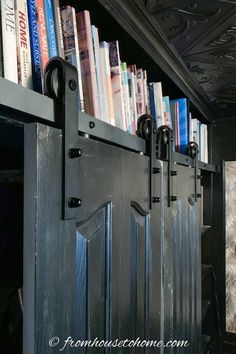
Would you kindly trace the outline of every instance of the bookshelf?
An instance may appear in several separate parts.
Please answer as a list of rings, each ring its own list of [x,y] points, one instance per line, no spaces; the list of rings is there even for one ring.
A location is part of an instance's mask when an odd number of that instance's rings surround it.
[[[130,213],[128,202],[132,201],[133,214],[137,224],[142,219],[148,229],[147,213],[153,219],[166,223],[166,234],[171,243],[171,226],[176,225],[180,228],[178,221],[173,221],[171,214],[188,213],[174,204],[168,209],[166,203],[168,160],[155,161],[156,167],[162,171],[155,181],[155,192],[162,197],[160,205],[154,206],[152,211],[149,210],[150,186],[149,154],[145,140],[84,113],[78,112],[78,141],[88,162],[81,162],[81,174],[78,179],[82,186],[82,206],[76,228],[72,221],[62,221],[60,217],[62,173],[62,138],[61,127],[58,123],[55,114],[57,101],[0,78],[0,116],[3,134],[7,131],[11,144],[14,140],[14,135],[8,132],[14,129],[24,137],[14,151],[21,155],[24,149],[25,156],[19,167],[5,143],[4,152],[10,163],[0,171],[0,178],[5,181],[12,179],[17,183],[25,185],[25,256],[24,263],[26,318],[24,332],[24,354],[34,354],[51,353],[45,340],[38,337],[36,331],[39,319],[53,323],[52,327],[63,334],[65,323],[68,320],[68,327],[74,331],[75,322],[72,322],[75,300],[72,293],[77,291],[73,280],[77,277],[74,255],[70,260],[70,254],[78,245],[74,241],[68,246],[64,238],[65,234],[71,236],[78,231],[83,223],[94,216],[101,205],[105,206],[104,216],[110,213],[105,203],[112,201],[118,211],[114,218],[117,225],[117,231],[114,226],[115,244],[119,252],[124,253],[124,262],[129,272],[129,264],[132,241],[139,248],[141,262],[139,265],[143,270],[150,260],[141,252],[149,242],[153,242],[153,250],[157,255],[152,264],[152,272],[156,268],[157,280],[152,273],[150,277],[154,284],[150,300],[156,318],[150,317],[150,327],[143,326],[145,318],[138,319],[141,328],[129,329],[127,333],[121,325],[122,320],[126,320],[132,328],[132,322],[124,313],[120,317],[106,319],[111,324],[110,331],[118,335],[137,334],[160,337],[169,329],[175,333],[172,323],[166,323],[166,329],[161,329],[162,321],[160,317],[161,299],[160,289],[161,277],[161,256],[158,249],[163,239],[151,235],[149,240],[144,231],[139,245],[132,239],[126,248],[125,238],[129,233],[130,221],[124,212]],[[79,10],[88,8],[95,23],[101,31],[101,38],[107,40],[116,38],[120,40],[122,54],[126,60],[149,69],[150,80],[162,79],[164,91],[176,98],[185,95],[190,99],[195,110],[203,122],[211,122],[214,114],[199,86],[192,79],[185,65],[172,46],[167,43],[161,29],[148,15],[142,2],[106,1],[91,1],[69,2]],[[194,159],[178,152],[173,152],[173,169],[176,165],[179,176],[173,187],[181,200],[191,205],[191,212],[195,215],[193,196]],[[203,197],[204,225],[212,225],[212,201],[213,175],[218,174],[218,167],[212,163],[212,153],[210,145],[209,157],[210,164],[198,161],[198,172],[203,176],[202,183],[205,187]],[[52,304],[53,312],[51,318],[43,317],[43,301],[44,291],[48,300],[56,299],[61,307],[68,310],[69,320],[64,313],[56,316],[57,304]],[[113,290],[115,311],[119,310],[120,303],[117,295],[120,278],[124,279],[124,283],[130,287],[124,269]],[[70,278],[67,284],[72,294],[60,289],[61,284],[54,280],[59,266],[63,282]],[[159,235],[165,231],[151,221],[152,233]],[[200,270],[199,248],[195,265],[187,260],[191,269]],[[171,254],[167,253],[163,270],[169,272],[168,264],[171,260]],[[142,272],[138,286],[146,288],[147,280]],[[36,248],[39,253],[40,261],[34,269],[35,258],[33,253]],[[186,252],[194,252],[185,233]],[[89,259],[94,272],[102,264]],[[114,257],[114,273],[121,265],[117,257]],[[60,261],[65,245],[69,249],[61,265]],[[118,247],[118,236],[122,234],[122,251]],[[137,309],[127,302],[124,307],[130,305],[137,317]],[[181,289],[182,295],[188,298],[187,289]],[[136,294],[144,302],[142,290]],[[186,334],[189,338],[194,335],[185,328]],[[176,262],[182,267],[180,253]],[[126,291],[123,287],[124,299],[129,299]],[[116,328],[116,320],[121,328],[120,333]],[[52,266],[45,278],[43,273]],[[49,231],[53,241],[46,237]],[[196,332],[199,338],[199,328],[193,328]],[[93,322],[97,320],[95,315],[91,315]],[[167,274],[168,279],[173,280],[171,274]],[[143,333],[148,327],[151,333]],[[120,211],[120,202],[125,211]],[[62,292],[59,300],[57,291]],[[169,295],[170,307],[173,300]],[[58,242],[58,235],[64,241]],[[200,289],[199,277],[196,281]],[[200,300],[195,299],[198,307]],[[179,271],[178,275],[182,280],[182,275]],[[62,0],[62,5],[69,3]],[[71,274],[68,268],[68,263],[71,268]],[[102,279],[100,272],[97,278]],[[38,224],[34,224],[37,216]],[[128,194],[128,200],[123,196]],[[47,257],[52,257],[50,263]],[[186,277],[192,274],[186,272]],[[137,185],[133,182],[136,177]]]

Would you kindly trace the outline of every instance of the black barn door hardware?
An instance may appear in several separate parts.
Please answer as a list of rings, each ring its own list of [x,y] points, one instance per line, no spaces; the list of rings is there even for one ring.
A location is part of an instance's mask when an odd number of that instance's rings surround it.
[[[157,129],[155,120],[147,114],[143,114],[145,115],[140,116],[137,123],[137,135],[142,138],[146,140],[146,150],[150,157],[150,210],[154,208],[156,204],[160,202],[160,197],[155,195],[155,181],[154,176],[161,172],[160,168],[156,165],[157,157]]]
[[[202,178],[200,177],[202,176],[198,175],[198,147],[197,143],[193,142],[189,142],[187,148],[188,155],[193,159],[194,165],[194,198],[196,203],[197,201],[197,200],[200,196],[201,198],[201,194],[198,194],[197,189],[197,180]]]
[[[178,200],[177,196],[172,195],[172,178],[170,177],[177,176],[177,171],[173,170],[173,150],[174,146],[173,145],[174,141],[172,129],[167,126],[163,126],[159,127],[157,133],[157,143],[158,151],[157,155],[159,159],[166,160],[167,160],[168,165],[167,178],[167,189],[168,207],[171,207],[173,201],[177,201]]]
[[[63,170],[62,173],[63,178],[62,185],[62,217],[64,220],[78,218],[78,213],[77,209],[81,206],[82,202],[79,196],[79,183],[78,185],[79,167],[78,158],[82,157],[82,151],[78,145],[78,113],[79,107],[78,76],[76,68],[58,57],[55,57],[49,61],[45,70],[45,79],[44,86],[45,94],[54,99],[55,105],[55,122],[57,127],[61,128],[63,133],[62,140],[62,154],[63,158],[62,165]]]

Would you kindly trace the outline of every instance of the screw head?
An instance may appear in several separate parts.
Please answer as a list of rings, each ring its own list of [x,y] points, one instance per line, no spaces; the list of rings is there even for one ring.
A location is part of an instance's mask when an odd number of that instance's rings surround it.
[[[178,197],[176,196],[171,196],[170,199],[172,201],[177,201],[178,199]]]
[[[152,200],[153,203],[159,203],[160,201],[160,197],[153,197]]]
[[[68,152],[68,154],[71,159],[76,158],[78,158],[82,156],[82,150],[78,148],[70,148]]]
[[[89,126],[92,130],[95,126],[95,122],[94,121],[91,121],[89,122]]]
[[[72,91],[76,90],[77,86],[77,84],[75,80],[73,79],[72,78],[69,82],[69,86]]]
[[[68,207],[71,208],[77,208],[81,206],[82,202],[80,198],[78,198],[72,197],[68,199]]]

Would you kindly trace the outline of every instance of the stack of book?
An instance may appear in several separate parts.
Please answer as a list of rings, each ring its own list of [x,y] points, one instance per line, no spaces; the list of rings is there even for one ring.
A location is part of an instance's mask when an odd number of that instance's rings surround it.
[[[137,120],[139,116],[146,113],[151,114],[156,121],[158,126],[167,125],[172,128],[175,136],[175,146],[177,151],[186,153],[188,141],[193,139],[200,145],[200,157],[203,161],[207,161],[207,127],[190,119],[187,99],[170,100],[169,96],[163,96],[161,82],[154,82],[148,83],[146,70],[139,68],[134,64],[129,65],[125,62],[121,61],[118,41],[107,42],[99,40],[98,29],[91,23],[90,14],[87,10],[76,13],[72,6],[59,7],[59,0],[10,0],[1,2],[0,24],[2,29],[0,37],[0,75],[7,79],[43,94],[43,86],[44,70],[49,59],[56,56],[60,56],[77,68],[79,85],[79,110],[131,133],[135,134],[137,126]]]

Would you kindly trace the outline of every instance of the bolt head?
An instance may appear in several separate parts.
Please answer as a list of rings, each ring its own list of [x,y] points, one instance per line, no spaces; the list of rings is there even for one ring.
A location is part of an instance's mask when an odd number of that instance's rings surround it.
[[[160,201],[160,197],[153,197],[152,200],[153,203],[159,203]]]
[[[89,126],[92,130],[95,126],[95,122],[94,121],[91,121],[89,122]]]
[[[68,207],[71,208],[77,208],[81,206],[82,202],[80,198],[78,198],[72,197],[68,199]]]
[[[69,82],[69,86],[72,91],[76,90],[77,86],[77,84],[75,80],[73,79],[72,78]]]
[[[153,170],[153,174],[156,174],[160,173],[160,168],[158,168],[154,167]]]
[[[71,159],[76,158],[78,158],[82,156],[82,150],[78,148],[70,148],[68,152],[68,154]]]

